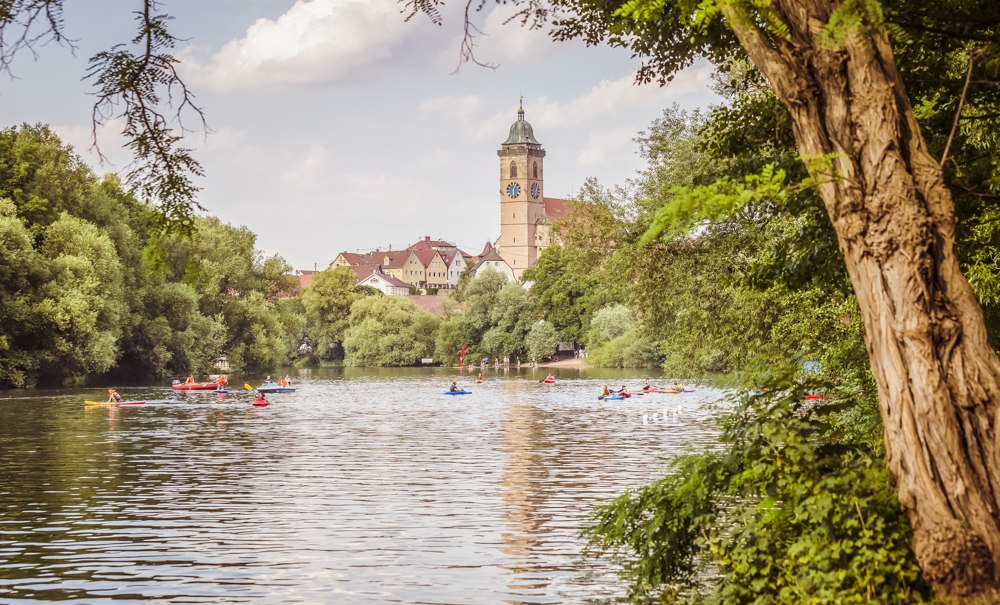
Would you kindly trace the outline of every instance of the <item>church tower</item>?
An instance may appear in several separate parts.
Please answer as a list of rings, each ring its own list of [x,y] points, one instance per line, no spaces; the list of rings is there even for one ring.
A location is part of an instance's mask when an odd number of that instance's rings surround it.
[[[500,160],[500,193],[501,231],[498,243],[498,250],[503,259],[512,267],[516,278],[520,279],[524,270],[537,262],[542,243],[539,224],[544,222],[545,212],[543,193],[543,160],[545,153],[540,143],[534,138],[532,127],[524,118],[523,100],[518,112],[518,119],[510,126],[509,136],[497,152]]]

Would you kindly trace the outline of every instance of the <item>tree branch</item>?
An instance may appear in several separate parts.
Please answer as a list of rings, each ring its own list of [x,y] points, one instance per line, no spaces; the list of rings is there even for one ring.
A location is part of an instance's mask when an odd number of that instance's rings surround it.
[[[964,105],[974,66],[975,60],[990,47],[988,45],[970,53],[968,66],[964,84],[959,99],[952,127],[951,127],[943,153],[938,165],[943,167],[947,158],[955,133],[957,130]]]

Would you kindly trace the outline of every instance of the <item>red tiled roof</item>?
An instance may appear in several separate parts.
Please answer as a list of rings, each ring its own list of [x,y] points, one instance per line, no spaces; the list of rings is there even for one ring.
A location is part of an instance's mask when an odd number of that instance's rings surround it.
[[[488,249],[484,249],[484,254],[480,255],[474,269],[476,270],[487,261],[495,261],[506,262],[491,244]]]
[[[434,257],[438,255],[438,251],[431,249],[421,249],[413,251],[418,259],[425,268],[428,267],[433,260]]]
[[[426,236],[408,247],[407,250],[421,250],[443,248],[457,248],[455,245],[443,240],[431,240],[429,236]]]
[[[383,253],[382,257],[388,256],[390,260],[388,264],[384,265],[384,268],[395,269],[404,267],[406,262],[409,257],[410,253],[409,251],[397,251],[395,252],[387,252]]]
[[[350,267],[354,272],[358,281],[363,280],[374,272],[381,271],[381,266],[378,264],[366,264],[360,265],[353,265]]]
[[[383,272],[380,267],[376,267],[375,269],[367,274],[362,278],[359,278],[358,283],[362,282],[373,274],[377,274],[378,277],[385,280],[392,286],[396,287],[409,289],[409,284],[406,283],[390,275]]]
[[[352,266],[358,265],[371,264],[370,254],[362,254],[346,252],[342,252],[337,256],[342,258]]]
[[[570,206],[568,200],[557,198],[547,198],[543,198],[545,215],[551,221],[559,220],[566,217],[570,211]]]

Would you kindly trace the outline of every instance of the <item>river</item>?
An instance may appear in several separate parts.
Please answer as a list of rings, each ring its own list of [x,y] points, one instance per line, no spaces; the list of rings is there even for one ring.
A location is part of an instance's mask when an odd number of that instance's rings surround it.
[[[638,388],[642,376],[627,371],[561,371],[555,385],[538,384],[544,370],[491,371],[484,385],[461,379],[474,393],[463,397],[441,395],[452,373],[445,369],[325,370],[293,374],[297,393],[270,396],[271,407],[252,408],[245,390],[222,396],[211,393],[176,394],[164,386],[119,388],[127,399],[147,399],[147,405],[116,408],[83,406],[83,399],[106,399],[101,389],[48,389],[0,391],[0,603],[66,602],[91,604],[130,601],[185,603],[614,603],[625,596],[612,562],[586,553],[579,534],[595,504],[659,477],[669,456],[714,444],[717,390],[701,386],[695,393],[646,395],[622,402],[597,402],[596,395],[605,382]]]

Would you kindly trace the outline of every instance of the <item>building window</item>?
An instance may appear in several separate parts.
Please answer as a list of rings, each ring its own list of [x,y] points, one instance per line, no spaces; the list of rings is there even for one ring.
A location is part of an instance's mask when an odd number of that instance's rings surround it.
[[[516,165],[514,161],[513,160],[510,164],[510,178],[517,178],[517,169]]]
[[[537,179],[538,177],[538,167],[537,162],[533,162],[533,178]]]
[[[513,243],[516,243],[516,237],[513,238]]]

